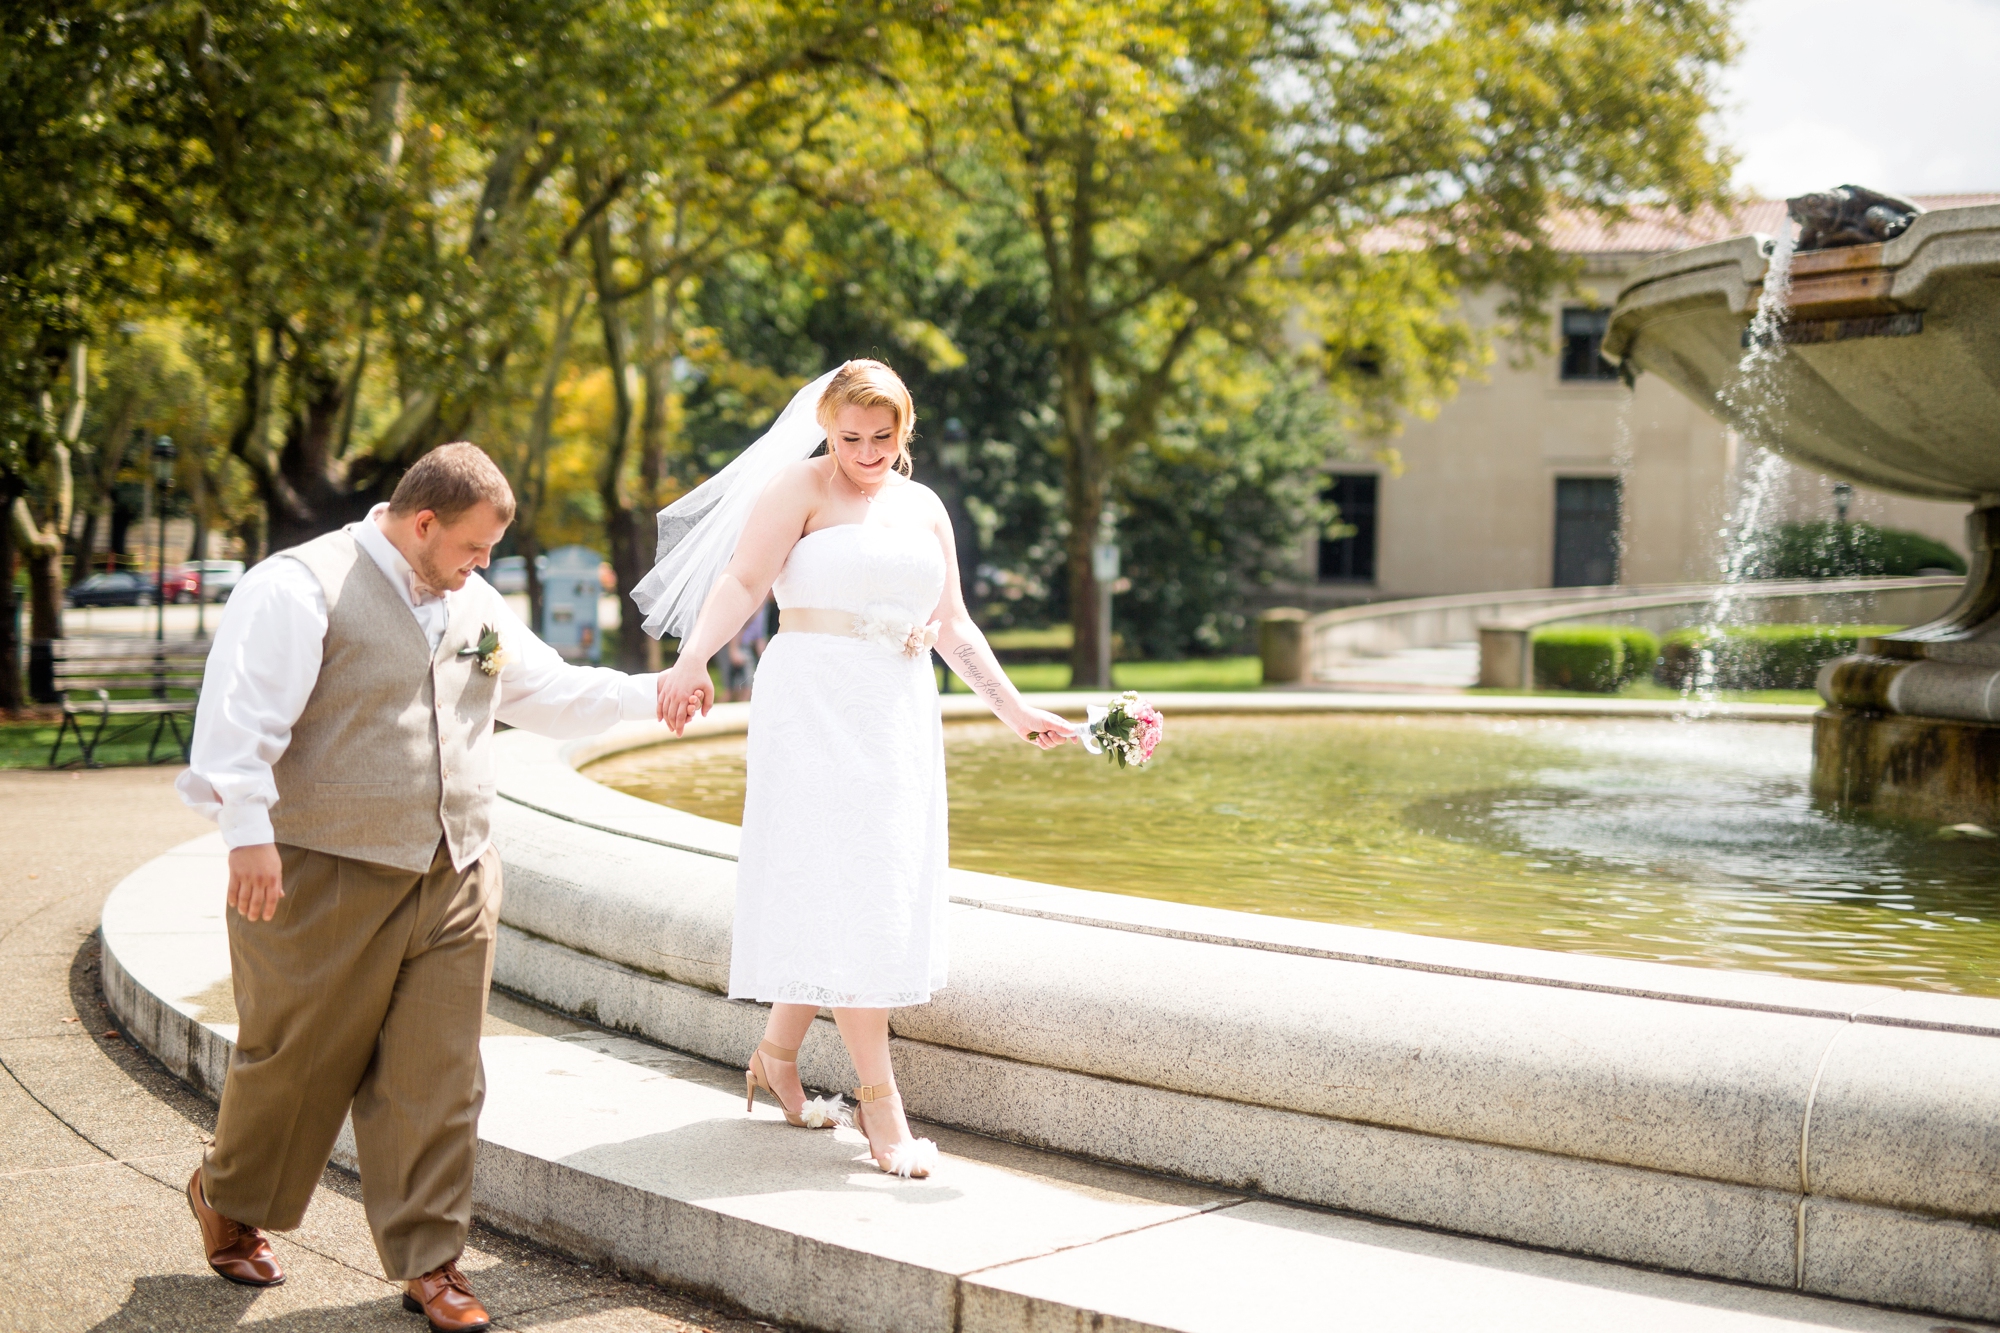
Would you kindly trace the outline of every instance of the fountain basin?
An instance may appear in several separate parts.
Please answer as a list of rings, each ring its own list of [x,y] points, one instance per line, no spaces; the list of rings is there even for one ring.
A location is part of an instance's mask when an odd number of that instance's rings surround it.
[[[1831,804],[1940,821],[2000,822],[2000,632],[2000,375],[2000,205],[1981,205],[1924,212],[1889,241],[1802,252],[1791,259],[1789,315],[1773,332],[1784,352],[1759,366],[1759,402],[1735,407],[1756,417],[1746,432],[1756,443],[1849,480],[1907,495],[1971,503],[1966,535],[1971,567],[1959,600],[1934,620],[1861,644],[1860,654],[1828,664],[1818,683],[1828,708],[1816,722],[1814,791]],[[1744,236],[1671,254],[1643,266],[1621,292],[1605,339],[1605,355],[1630,369],[1656,373],[1722,419],[1732,418],[1724,394],[1738,379],[1753,317],[1771,268],[1769,238]]]
[[[1765,424],[1763,442],[1783,454],[1853,481],[1906,495],[1987,506],[2000,502],[2000,450],[1994,447],[2000,421],[2000,382],[1990,371],[2000,360],[2000,309],[1992,284],[2000,274],[2000,204],[1925,212],[1890,242],[1798,254],[1791,263],[1791,317],[1782,333],[1788,352],[1776,365],[1771,386],[1784,404]],[[1734,379],[1768,270],[1770,238],[1748,235],[1668,254],[1641,267],[1621,291],[1603,343],[1606,358],[1661,377],[1710,410]]]
[[[1161,902],[954,871],[951,984],[930,1004],[894,1016],[899,1079],[916,1114],[983,1133],[1204,1182],[1549,1248],[1977,1318],[2000,1316],[2000,1147],[2000,1001],[1521,949]],[[717,1059],[741,1059],[746,1007],[724,1000],[736,829],[605,789],[573,767],[624,748],[664,743],[664,728],[634,723],[601,740],[558,745],[516,732],[501,738],[496,840],[509,876],[496,980],[547,1003]],[[1335,709],[1634,716],[1660,712],[1621,701],[1402,700],[1284,695],[1157,699],[1172,717],[1207,709],[1298,715]],[[837,1088],[853,1078],[830,1032],[821,1031],[801,1055],[808,1084]],[[710,735],[744,726],[747,709],[711,714]],[[946,698],[947,716],[977,716],[976,700]]]
[[[956,722],[946,729],[954,865],[1011,878],[1284,917],[1566,952],[2000,997],[2000,841],[1938,837],[1936,825],[1832,815],[1809,795],[1813,732],[1807,723],[1323,713],[1300,716],[1175,716],[1171,744],[1142,772],[1121,771],[1073,752],[1035,752],[997,722]],[[724,737],[626,752],[588,767],[585,775],[631,794],[733,825],[741,816],[744,740]]]

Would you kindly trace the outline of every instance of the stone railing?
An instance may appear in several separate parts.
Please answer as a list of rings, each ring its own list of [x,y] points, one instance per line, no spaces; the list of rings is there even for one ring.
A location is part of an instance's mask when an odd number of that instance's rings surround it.
[[[1515,609],[1478,627],[1481,688],[1533,689],[1532,640],[1537,630],[1565,624],[1631,625],[1662,635],[1678,629],[1712,622],[1725,594],[1730,624],[1866,623],[1917,624],[1935,617],[1951,604],[1965,582],[1961,575],[1919,577],[1773,581],[1672,590],[1638,590],[1556,606]]]
[[[1305,623],[1309,679],[1326,679],[1333,664],[1344,659],[1377,657],[1408,649],[1476,641],[1481,626],[1502,617],[1576,606],[1641,591],[1695,591],[1705,585],[1677,585],[1644,589],[1605,587],[1518,590],[1397,600],[1341,608],[1312,615]]]
[[[1251,915],[953,872],[950,983],[929,1005],[897,1011],[893,1021],[900,1080],[914,1115],[982,1133],[1185,1178],[1540,1247],[1971,1318],[2000,1319],[2000,1041],[2000,1001],[1542,952]],[[737,829],[609,791],[574,770],[596,756],[667,740],[662,727],[634,724],[596,741],[560,745],[517,732],[502,737],[496,840],[508,874],[496,981],[539,1001],[718,1060],[744,1059],[757,1011],[725,999]],[[801,1055],[808,1085],[838,1089],[854,1077],[824,1019]],[[1282,712],[1330,705],[1300,696],[1256,696],[1216,706]],[[728,706],[699,726],[708,735],[742,729],[747,710]],[[945,700],[948,714],[976,715],[972,700]]]

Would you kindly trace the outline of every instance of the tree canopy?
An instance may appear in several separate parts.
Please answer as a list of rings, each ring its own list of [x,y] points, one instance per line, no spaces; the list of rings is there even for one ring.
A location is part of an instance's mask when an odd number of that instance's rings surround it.
[[[1543,304],[1573,274],[1547,237],[1566,214],[1715,202],[1730,164],[1703,132],[1732,43],[1722,0],[1459,0],[1454,5],[1251,0],[723,0],[698,7],[615,0],[172,0],[130,11],[101,0],[56,0],[0,19],[0,168],[11,211],[0,249],[0,573],[28,555],[37,634],[57,633],[62,578],[88,559],[149,422],[177,422],[184,495],[200,526],[238,534],[252,557],[355,518],[425,449],[462,436],[486,442],[522,492],[521,550],[582,537],[606,551],[622,592],[651,562],[652,512],[744,444],[799,380],[851,355],[882,354],[907,373],[919,403],[919,460],[953,510],[974,605],[1005,619],[1072,619],[1078,683],[1097,671],[1091,544],[1118,540],[1133,581],[1120,632],[1149,652],[1220,651],[1241,637],[1244,591],[1286,566],[1302,532],[1327,522],[1314,482],[1330,453],[1388,446],[1399,419],[1433,409],[1484,362],[1494,338],[1539,339]],[[1475,286],[1504,291],[1506,324],[1474,326],[1462,297]],[[631,635],[622,662],[649,660]]]

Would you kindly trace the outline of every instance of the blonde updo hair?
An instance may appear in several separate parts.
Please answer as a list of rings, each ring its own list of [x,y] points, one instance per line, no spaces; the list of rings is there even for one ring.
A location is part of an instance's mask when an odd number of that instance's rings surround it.
[[[913,399],[904,382],[890,367],[878,361],[867,359],[854,359],[843,364],[828,383],[817,406],[816,419],[828,435],[828,451],[834,452],[832,436],[837,415],[845,407],[888,408],[893,412],[896,422],[898,454],[894,464],[896,470],[908,477],[914,471],[909,445],[915,422]]]

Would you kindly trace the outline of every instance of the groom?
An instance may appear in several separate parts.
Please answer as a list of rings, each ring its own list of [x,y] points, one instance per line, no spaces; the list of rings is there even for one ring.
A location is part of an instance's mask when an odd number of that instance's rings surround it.
[[[530,632],[478,574],[514,516],[514,498],[502,473],[476,445],[457,442],[424,455],[365,519],[264,560],[235,589],[208,658],[189,767],[176,785],[186,803],[217,821],[230,848],[227,922],[239,1029],[212,1145],[187,1187],[211,1268],[234,1283],[269,1287],[285,1278],[261,1230],[298,1226],[351,1106],[366,1212],[386,1276],[405,1285],[404,1305],[447,1333],[488,1328],[489,1318],[456,1266],[469,1228],[476,1127],[485,1089],[478,1046],[494,955],[501,868],[489,841],[494,721],[569,737],[656,715],[655,678],[568,665]]]

